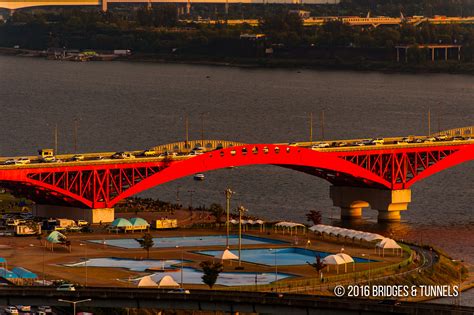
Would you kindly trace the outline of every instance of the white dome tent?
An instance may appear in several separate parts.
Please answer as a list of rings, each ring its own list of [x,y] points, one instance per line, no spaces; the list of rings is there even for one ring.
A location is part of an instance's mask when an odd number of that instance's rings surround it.
[[[139,287],[158,287],[158,285],[155,281],[154,282],[150,276],[143,276],[139,281],[137,285]]]
[[[166,275],[158,282],[157,286],[161,288],[164,287],[179,287],[179,285],[170,275]]]
[[[347,254],[341,252],[335,255],[340,257],[344,260],[345,264],[345,272],[347,272],[347,264],[352,263],[353,265],[353,272],[355,269],[355,262],[353,258]]]

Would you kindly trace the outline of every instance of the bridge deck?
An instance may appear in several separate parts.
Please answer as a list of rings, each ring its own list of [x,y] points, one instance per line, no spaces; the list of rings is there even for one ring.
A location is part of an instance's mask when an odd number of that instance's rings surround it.
[[[20,156],[12,157],[0,157],[0,169],[21,169],[44,168],[63,166],[78,166],[131,163],[150,162],[161,162],[165,160],[179,161],[189,159],[197,155],[188,155],[194,145],[202,143],[207,144],[204,151],[209,152],[217,149],[216,146],[223,144],[223,148],[237,146],[247,146],[250,150],[253,144],[245,144],[240,142],[219,140],[194,140],[186,142],[178,142],[170,144],[156,146],[152,149],[157,153],[153,156],[143,156],[144,150],[126,151],[133,154],[135,158],[127,159],[117,159],[111,157],[115,152],[103,152],[71,154],[61,154],[55,156],[62,162],[42,162],[39,156],[22,156],[30,159],[31,163],[21,165],[5,164],[6,160],[19,159]],[[270,145],[285,146],[292,146],[306,148],[311,148],[316,151],[328,153],[353,154],[357,152],[375,151],[394,152],[398,150],[402,151],[407,149],[439,147],[453,147],[474,144],[474,139],[468,138],[461,140],[448,139],[445,141],[428,141],[420,143],[400,143],[405,137],[392,137],[390,138],[384,138],[384,144],[359,145],[361,142],[370,138],[320,141],[315,141],[311,142],[307,141],[290,143],[278,143]],[[167,151],[176,153],[178,155],[165,157],[159,155]],[[73,161],[74,155],[83,155],[84,161]],[[427,136],[410,136],[410,139],[427,139]],[[330,146],[322,149],[313,147],[323,143]]]

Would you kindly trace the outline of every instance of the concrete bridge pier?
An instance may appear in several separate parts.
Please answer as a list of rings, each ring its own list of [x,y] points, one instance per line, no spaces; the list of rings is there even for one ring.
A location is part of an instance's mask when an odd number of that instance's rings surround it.
[[[400,212],[401,211],[407,210],[408,205],[411,201],[411,189],[395,190],[389,190],[359,187],[341,186],[330,186],[330,196],[333,201],[333,205],[341,208],[341,218],[344,219],[361,218],[362,214],[362,209],[370,206],[373,209],[378,210],[378,221],[397,221],[401,219]]]
[[[51,205],[35,204],[32,210],[34,216],[39,216],[49,218],[66,218],[76,220],[85,220],[93,224],[106,223],[111,223],[114,219],[114,208],[98,208],[94,209],[74,207],[62,206]]]

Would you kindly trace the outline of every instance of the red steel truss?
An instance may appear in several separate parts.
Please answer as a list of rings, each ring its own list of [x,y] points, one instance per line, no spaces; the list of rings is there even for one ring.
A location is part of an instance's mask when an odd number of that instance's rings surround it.
[[[454,145],[438,145],[389,149],[371,148],[339,150],[319,151],[299,147],[268,144],[254,144],[222,149],[184,160],[164,161],[157,159],[113,160],[96,162],[66,163],[52,167],[31,164],[27,167],[9,168],[0,169],[0,185],[40,203],[71,205],[92,208],[101,208],[112,207],[122,199],[163,183],[179,178],[201,172],[233,166],[272,164],[305,172],[326,179],[334,185],[354,186],[387,189],[406,189],[419,180],[438,172],[466,161],[474,159],[474,145],[470,144]]]

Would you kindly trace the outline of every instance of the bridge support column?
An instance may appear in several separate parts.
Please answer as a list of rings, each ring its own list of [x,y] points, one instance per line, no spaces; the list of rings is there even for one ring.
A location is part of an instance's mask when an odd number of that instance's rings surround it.
[[[37,204],[33,206],[33,216],[39,216],[49,218],[66,218],[76,220],[80,220],[78,219],[89,221],[87,222],[95,224],[102,223],[111,223],[114,219],[114,208],[109,208],[93,209],[74,207],[47,205]]]
[[[397,221],[401,219],[400,212],[401,211],[407,210],[408,205],[411,201],[411,189],[397,190],[388,190],[368,188],[343,186],[330,186],[330,196],[333,201],[333,205],[341,208],[341,218],[345,219],[352,218],[360,218],[362,214],[362,208],[368,207],[370,205],[372,209],[378,210],[378,221]]]

